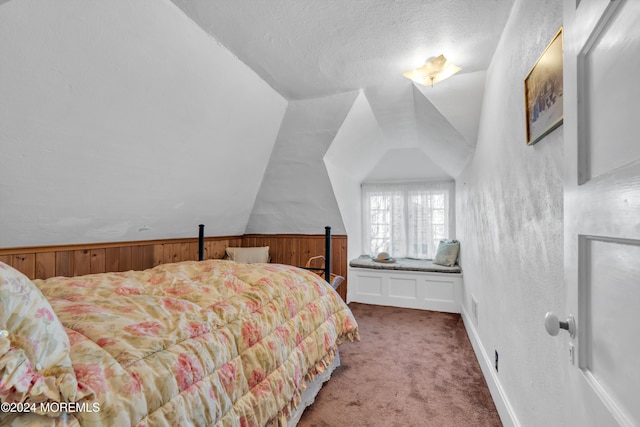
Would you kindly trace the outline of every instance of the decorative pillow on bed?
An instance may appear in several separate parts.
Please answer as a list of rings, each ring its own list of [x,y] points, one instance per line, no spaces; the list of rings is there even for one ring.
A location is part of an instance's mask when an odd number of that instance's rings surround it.
[[[263,247],[230,247],[226,248],[226,253],[229,258],[230,259],[237,262],[250,264],[255,263],[268,263],[270,259],[269,252],[269,246],[265,246]]]
[[[68,336],[49,303],[37,287],[25,275],[0,261],[0,398],[2,402],[45,402],[76,401],[77,381],[69,356],[70,344]]]
[[[456,262],[458,255],[460,245],[458,240],[454,240],[444,239],[439,242],[436,255],[432,263],[447,266],[454,266]]]

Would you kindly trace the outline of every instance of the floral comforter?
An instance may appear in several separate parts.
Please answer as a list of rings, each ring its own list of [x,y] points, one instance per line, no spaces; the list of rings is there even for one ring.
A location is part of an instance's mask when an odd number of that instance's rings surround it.
[[[80,389],[93,398],[70,407],[72,411],[56,419],[33,414],[15,419],[31,426],[35,421],[59,425],[110,426],[185,426],[189,425],[244,426],[278,425],[285,422],[290,410],[295,406],[307,380],[322,371],[331,362],[338,344],[346,339],[358,339],[357,325],[349,309],[328,284],[314,274],[295,267],[273,264],[240,264],[229,261],[212,260],[166,264],[144,271],[98,274],[72,278],[55,278],[33,281],[47,298],[68,334],[71,345],[71,359]]]

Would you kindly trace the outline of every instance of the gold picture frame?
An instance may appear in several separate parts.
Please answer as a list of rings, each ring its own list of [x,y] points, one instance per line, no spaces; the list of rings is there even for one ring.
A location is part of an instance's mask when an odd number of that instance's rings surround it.
[[[524,81],[524,87],[526,118],[526,145],[532,145],[539,141],[563,123],[563,28],[561,27],[528,74]]]

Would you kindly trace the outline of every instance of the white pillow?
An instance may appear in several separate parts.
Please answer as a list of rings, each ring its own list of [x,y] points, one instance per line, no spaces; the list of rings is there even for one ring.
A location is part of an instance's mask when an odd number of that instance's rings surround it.
[[[25,275],[6,264],[0,262],[0,399],[4,405],[8,402],[75,402],[81,397],[70,357],[70,341],[64,328],[48,301],[36,286]],[[52,411],[49,415],[61,415]]]
[[[270,259],[269,254],[269,246],[262,247],[226,247],[226,255],[233,261],[250,264],[255,263],[268,263]]]
[[[458,255],[460,245],[458,240],[452,240],[444,239],[439,242],[436,255],[432,263],[445,266],[454,266],[456,262]]]

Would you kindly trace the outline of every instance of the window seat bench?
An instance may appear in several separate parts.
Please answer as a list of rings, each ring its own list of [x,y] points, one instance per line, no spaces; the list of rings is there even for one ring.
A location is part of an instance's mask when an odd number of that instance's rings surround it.
[[[459,313],[462,296],[463,277],[461,268],[457,265],[450,267],[433,264],[432,260],[419,260],[407,258],[399,258],[393,263],[379,263],[367,257],[362,257],[350,261],[348,274],[349,282],[347,301],[379,305],[392,306],[448,312]]]

